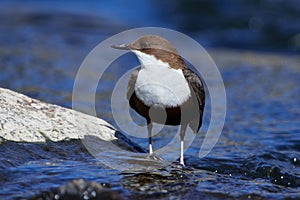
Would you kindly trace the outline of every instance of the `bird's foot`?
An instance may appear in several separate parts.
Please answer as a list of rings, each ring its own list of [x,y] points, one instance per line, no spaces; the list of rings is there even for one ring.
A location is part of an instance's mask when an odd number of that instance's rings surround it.
[[[185,166],[183,154],[180,158],[179,164],[183,166],[184,168]]]
[[[148,154],[147,158],[149,158],[153,160],[160,161],[164,160],[163,159],[157,156],[153,153],[149,154]]]
[[[184,162],[183,160],[181,163],[181,160],[179,164],[183,167],[187,167],[186,166]]]
[[[152,144],[149,144],[149,154],[152,155],[154,154],[152,146]]]
[[[183,158],[181,157],[174,162],[173,163],[176,168],[180,168],[181,169],[186,168],[186,166]]]

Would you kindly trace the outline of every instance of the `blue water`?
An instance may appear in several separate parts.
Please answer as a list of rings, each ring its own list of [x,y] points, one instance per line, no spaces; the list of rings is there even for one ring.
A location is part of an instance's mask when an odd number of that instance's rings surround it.
[[[70,13],[80,13],[86,15],[103,17],[100,21],[104,24],[107,22],[111,24],[119,25],[121,29],[141,27],[161,27],[174,29],[185,32],[197,39],[202,45],[245,49],[243,48],[258,50],[299,52],[300,48],[300,25],[298,22],[300,18],[300,3],[296,0],[274,1],[264,0],[256,0],[252,1],[242,0],[238,1],[230,0],[223,2],[216,0],[192,1],[194,0],[179,0],[175,1],[169,0],[164,1],[150,0],[139,1],[137,0],[128,0],[124,6],[123,0],[99,1],[90,1],[88,2],[80,0],[59,2],[61,1],[47,1],[31,0],[27,1],[17,0],[3,0],[0,5],[4,10],[13,11],[26,10],[57,13],[57,12]],[[118,31],[103,25],[102,32]]]
[[[19,143],[7,141],[0,144],[0,199],[28,198],[61,186],[74,179],[83,179],[100,183],[117,192],[125,199],[212,199],[232,198],[269,199],[298,199],[300,194],[300,94],[300,72],[299,59],[295,56],[288,56],[294,49],[282,44],[277,50],[286,52],[273,61],[272,57],[264,56],[263,52],[259,58],[238,59],[234,62],[227,62],[225,55],[219,68],[225,83],[227,98],[227,111],[225,127],[218,142],[209,155],[201,159],[197,157],[199,145],[203,139],[203,134],[198,135],[186,155],[187,169],[182,170],[173,166],[150,173],[122,173],[98,163],[96,159],[88,153],[81,141],[72,140],[65,142],[39,144]],[[12,89],[44,101],[70,107],[73,84],[78,67],[89,51],[106,38],[129,27],[140,25],[148,25],[145,20],[151,18],[151,24],[168,24],[172,19],[165,19],[162,11],[155,12],[157,4],[147,2],[147,11],[135,9],[140,17],[135,19],[131,14],[121,19],[120,16],[131,12],[115,7],[116,15],[112,16],[109,11],[114,7],[111,3],[86,5],[79,1],[75,3],[66,2],[59,10],[54,12],[59,2],[45,4],[27,0],[27,9],[18,1],[0,3],[8,7],[1,13],[0,24],[0,86]],[[99,86],[97,92],[97,114],[114,125],[110,107],[110,95],[114,84],[127,69],[122,63],[138,63],[133,55],[128,54],[116,61],[106,73],[106,77]],[[224,45],[213,38],[218,37],[213,28],[201,33],[200,29],[189,33],[206,44]],[[163,146],[169,139],[168,135],[161,134],[154,138],[154,146]],[[239,42],[234,39],[240,49],[253,40],[245,38]],[[135,138],[135,142],[147,149],[147,140]],[[243,5],[236,4],[224,10],[226,14],[232,9]],[[204,127],[208,126],[209,112],[204,117]],[[265,44],[269,48],[268,44],[258,43],[256,47],[262,51]],[[183,23],[180,27],[186,31],[190,31]],[[209,37],[204,37],[210,31],[214,34]],[[221,36],[230,30],[224,28]],[[87,14],[87,9],[93,9],[92,13]],[[179,27],[175,22],[169,26]],[[136,8],[140,8],[141,4],[135,4]],[[177,5],[169,5],[169,10]],[[298,15],[291,15],[292,20]],[[297,9],[297,2],[293,9]],[[262,62],[255,62],[260,58]],[[243,13],[235,13],[239,16]],[[269,62],[263,62],[265,58]],[[242,56],[239,54],[232,57]]]

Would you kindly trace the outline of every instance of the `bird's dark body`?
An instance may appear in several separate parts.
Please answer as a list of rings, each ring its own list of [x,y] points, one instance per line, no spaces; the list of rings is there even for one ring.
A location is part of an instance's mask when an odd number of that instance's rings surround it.
[[[173,107],[164,107],[157,105],[153,106],[152,111],[157,113],[150,116],[149,109],[150,111],[150,107],[144,104],[143,101],[138,98],[134,90],[134,86],[139,72],[140,68],[137,68],[132,74],[128,84],[127,97],[130,107],[136,111],[137,113],[146,118],[147,122],[154,122],[167,125],[179,125],[183,123],[183,122],[188,123],[194,132],[198,132],[198,131],[201,126],[202,122],[202,118],[205,101],[205,95],[203,86],[200,77],[188,68],[184,69],[183,72],[189,84],[190,90],[192,94],[189,99],[179,106]],[[161,116],[166,112],[166,119]]]

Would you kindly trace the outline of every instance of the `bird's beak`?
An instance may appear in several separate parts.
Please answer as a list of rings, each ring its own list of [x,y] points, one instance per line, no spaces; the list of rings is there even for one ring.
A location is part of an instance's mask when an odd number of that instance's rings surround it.
[[[130,50],[130,49],[129,45],[125,44],[121,44],[119,45],[112,45],[111,47],[116,49],[125,50]]]

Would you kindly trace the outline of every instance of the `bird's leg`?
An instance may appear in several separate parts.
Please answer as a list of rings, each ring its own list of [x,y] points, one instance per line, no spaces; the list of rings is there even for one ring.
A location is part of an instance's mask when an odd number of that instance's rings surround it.
[[[185,166],[184,161],[184,139],[187,126],[187,124],[185,123],[183,123],[180,128],[180,164],[184,166]]]
[[[152,155],[153,155],[152,140],[152,131],[153,125],[151,121],[149,122],[147,122],[148,136],[149,150],[149,154]]]

